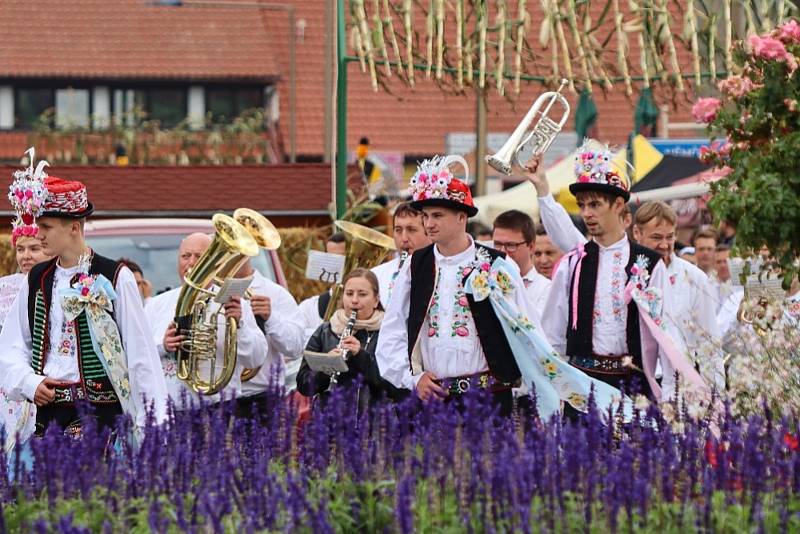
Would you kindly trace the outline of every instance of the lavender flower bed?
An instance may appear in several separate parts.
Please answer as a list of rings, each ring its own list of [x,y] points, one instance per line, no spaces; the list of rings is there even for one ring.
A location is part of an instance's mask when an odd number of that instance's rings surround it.
[[[32,444],[34,468],[25,470],[17,453],[9,459],[10,470],[1,472],[2,531],[47,532],[260,532],[264,531],[339,532],[584,532],[800,531],[800,456],[796,437],[797,419],[753,417],[746,421],[724,417],[716,440],[702,423],[685,421],[677,434],[652,406],[643,420],[631,423],[625,432],[603,425],[602,414],[594,412],[577,424],[554,421],[543,425],[531,418],[497,419],[483,397],[469,397],[460,413],[454,404],[421,407],[417,402],[381,407],[358,417],[353,396],[337,392],[300,428],[290,407],[275,394],[263,426],[214,409],[176,418],[172,429],[148,428],[141,448],[106,449],[107,437],[91,432],[77,442],[52,433]]]

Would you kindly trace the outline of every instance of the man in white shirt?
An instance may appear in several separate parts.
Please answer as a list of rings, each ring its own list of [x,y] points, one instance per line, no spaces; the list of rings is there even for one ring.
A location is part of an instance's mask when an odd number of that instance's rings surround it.
[[[393,217],[393,236],[396,248],[399,252],[400,256],[371,269],[379,280],[380,300],[385,310],[388,306],[395,282],[403,263],[414,251],[430,245],[430,240],[426,234],[422,220],[422,213],[414,208],[408,203],[401,203],[395,209]]]
[[[267,353],[267,340],[258,327],[250,304],[238,297],[233,297],[223,305],[225,311],[217,316],[216,357],[215,369],[218,377],[222,369],[222,359],[224,352],[226,321],[230,317],[238,320],[236,365],[231,380],[220,393],[205,396],[205,400],[213,403],[241,396],[241,373],[246,368],[256,368],[264,364]],[[201,396],[177,376],[175,354],[180,344],[186,340],[186,335],[178,331],[174,323],[176,308],[182,287],[180,286],[152,298],[144,308],[151,325],[151,339],[157,346],[167,384],[168,393],[178,411],[188,410],[197,407]],[[196,233],[188,236],[182,241],[179,250],[178,274],[181,281],[186,275],[202,256],[213,240],[208,234]],[[212,299],[209,303],[210,312],[215,313],[220,307]],[[200,370],[204,376],[208,376],[211,364],[203,364]]]
[[[512,406],[511,388],[518,385],[521,374],[498,318],[487,299],[477,302],[464,288],[465,281],[476,267],[492,263],[501,253],[474,242],[466,231],[467,219],[477,214],[469,188],[452,174],[448,166],[459,162],[466,170],[466,162],[457,155],[423,161],[410,183],[414,201],[411,206],[422,211],[426,232],[434,244],[415,251],[411,259],[404,264],[397,278],[378,342],[376,358],[382,376],[397,387],[411,389],[424,401],[457,397],[470,388],[483,388],[491,391],[503,414],[510,413]],[[528,310],[520,292],[514,291],[512,297],[520,310]]]
[[[253,292],[250,302],[257,323],[267,340],[268,350],[265,362],[253,377],[242,382],[241,395],[237,402],[240,414],[263,413],[267,401],[268,389],[285,386],[290,391],[296,388],[296,376],[300,365],[305,344],[304,327],[296,302],[286,289],[265,277],[251,266],[249,260],[242,268],[237,276],[241,278],[254,276],[249,289]]]
[[[52,423],[69,433],[79,435],[84,423],[75,404],[86,401],[90,404],[101,428],[113,426],[116,416],[128,413],[139,428],[145,426],[148,404],[153,404],[156,421],[161,423],[166,417],[166,390],[154,343],[150,337],[137,286],[131,271],[117,262],[94,253],[86,244],[83,231],[85,219],[93,213],[93,206],[82,183],[48,176],[43,172],[45,161],[33,169],[33,154],[31,149],[31,166],[25,171],[17,171],[10,193],[22,199],[34,197],[35,202],[14,204],[25,224],[36,224],[44,252],[53,258],[32,268],[8,314],[0,336],[0,367],[3,371],[2,385],[11,399],[33,401],[37,406],[36,431],[39,436]],[[37,204],[42,207],[31,211],[30,207]]]
[[[492,240],[494,248],[507,254],[519,267],[525,290],[525,297],[536,314],[535,320],[538,322],[543,314],[545,305],[551,286],[551,281],[538,273],[533,264],[533,256],[536,245],[536,239],[534,223],[530,216],[518,210],[509,210],[498,215],[493,224]]]
[[[630,196],[620,170],[613,168],[609,151],[584,145],[576,157],[576,182],[570,185],[570,191],[576,196],[582,217],[593,241],[588,241],[574,226],[565,211],[552,197],[539,159],[530,163],[528,177],[537,189],[541,219],[555,244],[570,251],[559,264],[553,276],[553,285],[547,303],[547,313],[543,318],[543,327],[554,348],[569,359],[570,363],[592,376],[617,387],[635,388],[655,399],[668,399],[674,390],[674,369],[667,358],[660,358],[659,347],[648,328],[636,301],[629,297],[626,288],[663,295],[667,282],[666,266],[657,252],[628,241],[623,217],[625,205]],[[663,371],[663,381],[660,386],[656,380],[656,368],[659,363]],[[653,309],[651,314],[654,321],[661,322],[660,309]]]

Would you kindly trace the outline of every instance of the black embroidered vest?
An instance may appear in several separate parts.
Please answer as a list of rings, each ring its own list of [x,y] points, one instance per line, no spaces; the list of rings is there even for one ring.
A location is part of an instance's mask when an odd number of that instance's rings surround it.
[[[488,298],[477,303],[469,293],[467,297],[479,339],[491,373],[497,379],[503,382],[514,382],[520,378],[521,374],[500,323]],[[411,258],[411,287],[409,312],[407,322],[409,361],[423,325],[425,321],[434,290],[436,266],[434,251],[434,244],[414,252]],[[505,257],[500,252],[476,243],[475,247],[484,249],[493,260],[498,257]]]
[[[29,289],[28,298],[28,316],[31,333],[33,352],[30,365],[37,374],[43,375],[49,348],[50,309],[54,301],[58,304],[58,295],[53,295],[53,290],[57,258],[34,266],[28,276]],[[81,386],[85,398],[94,403],[112,403],[119,402],[112,385],[92,344],[87,318],[85,312],[76,317],[77,350],[78,366],[81,379]],[[103,275],[115,285],[122,264],[94,253],[89,270],[90,275]]]
[[[594,355],[592,338],[595,295],[599,264],[599,246],[593,241],[588,241],[585,246],[586,255],[582,261],[580,278],[578,282],[577,317],[577,328],[572,329],[574,278],[578,269],[573,269],[570,277],[569,288],[569,308],[566,338],[567,343],[566,356],[590,356]],[[629,354],[638,368],[642,369],[642,356],[638,308],[632,299],[627,308],[626,339]],[[650,249],[632,242],[630,242],[630,257],[625,269],[629,281],[631,274],[631,269],[639,255],[643,255],[648,261],[647,269],[651,273],[661,258],[658,253]]]

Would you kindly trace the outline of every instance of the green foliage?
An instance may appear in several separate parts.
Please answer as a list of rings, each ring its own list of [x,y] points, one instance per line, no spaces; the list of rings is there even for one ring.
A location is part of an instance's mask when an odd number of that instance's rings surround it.
[[[738,43],[732,56],[740,74],[719,83],[721,95],[715,114],[713,99],[703,99],[710,116],[709,133],[720,141],[704,156],[706,160],[730,171],[727,176],[712,185],[712,198],[708,205],[718,219],[737,222],[737,248],[755,250],[763,246],[769,247],[785,271],[785,285],[798,273],[797,259],[800,255],[800,132],[800,70],[796,67],[800,58],[800,41],[786,34],[785,27],[794,28],[795,20],[763,37],[754,36],[746,43]],[[698,106],[703,107],[700,100],[694,110],[698,119]]]

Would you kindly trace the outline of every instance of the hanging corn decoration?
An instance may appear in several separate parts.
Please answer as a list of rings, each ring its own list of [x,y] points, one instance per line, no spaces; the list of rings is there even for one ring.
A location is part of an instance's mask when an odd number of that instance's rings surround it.
[[[666,43],[667,43],[672,70],[674,74],[678,91],[683,93],[685,90],[683,80],[671,30],[669,23],[670,19],[667,2],[667,0],[659,0],[660,5],[659,7],[661,24],[664,29]]]
[[[518,95],[520,92],[520,87],[522,67],[522,55],[524,42],[525,30],[528,23],[528,16],[526,8],[526,0],[519,0],[518,7],[518,16],[516,36],[515,40],[514,93]],[[558,79],[558,70],[557,55],[554,49],[553,58],[554,76]],[[543,27],[550,24],[546,16],[543,22]]]
[[[444,21],[445,17],[444,0],[436,0],[436,11],[435,15],[436,21],[437,38],[436,53],[436,79],[441,81],[443,69],[444,39]]]
[[[385,42],[383,20],[380,14],[380,0],[373,0],[373,7],[374,9],[373,18],[375,25],[375,29],[373,30],[374,40],[378,48],[378,52],[383,59],[384,68],[387,77],[391,77],[392,73],[391,68],[391,64]]]
[[[383,0],[382,4],[385,17],[383,20],[383,24],[386,28],[389,35],[393,53],[397,63],[398,72],[402,75],[403,71],[403,62],[394,28],[392,15],[389,6],[389,0]],[[389,70],[389,75],[391,75],[391,70]]]
[[[414,87],[416,69],[441,82],[450,71],[455,83],[449,86],[459,93],[471,84],[485,89],[487,76],[494,76],[493,85],[500,95],[505,93],[507,80],[512,81],[514,94],[519,94],[523,80],[540,77],[546,80],[565,78],[574,92],[576,82],[591,91],[596,83],[609,90],[618,82],[630,97],[633,93],[633,80],[641,77],[645,88],[656,82],[672,85],[679,91],[686,91],[684,77],[693,80],[695,86],[716,81],[718,66],[730,74],[733,66],[732,44],[752,34],[770,31],[788,16],[796,16],[800,8],[787,0],[745,0],[736,3],[744,17],[744,28],[734,23],[733,0],[686,0],[682,34],[676,35],[671,25],[670,0],[556,0],[539,0],[542,9],[533,9],[537,18],[531,19],[529,0],[349,0],[349,47],[375,89],[396,71],[403,82]],[[691,53],[691,64],[682,65],[680,59],[685,52]],[[447,32],[448,15],[455,18],[455,30]],[[638,53],[640,59],[635,63],[630,59]],[[609,50],[609,43],[615,44],[615,50]]]
[[[406,38],[406,47],[407,59],[406,63],[407,67],[407,76],[410,84],[413,88],[415,82],[414,71],[414,61],[413,52],[414,36],[412,28],[412,9],[413,7],[412,0],[404,0],[403,8],[404,18],[404,26]]]
[[[506,0],[497,0],[497,4],[498,10],[496,18],[496,24],[498,29],[497,56],[495,73],[496,83],[496,88],[500,95],[504,95],[504,80],[505,58],[506,24]]]
[[[694,0],[688,0],[687,7],[687,19],[688,29],[690,36],[690,43],[694,74],[695,85],[699,87],[702,83],[700,60],[700,55],[697,36],[697,24],[694,4]]]
[[[627,56],[628,42],[622,26],[623,16],[619,8],[619,0],[612,0],[614,15],[615,32],[617,47],[617,64],[622,75],[625,86],[625,92],[628,97],[632,96],[633,92],[630,74],[628,69]]]

